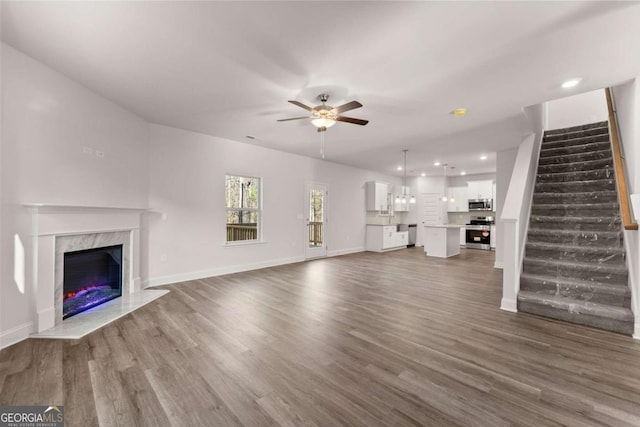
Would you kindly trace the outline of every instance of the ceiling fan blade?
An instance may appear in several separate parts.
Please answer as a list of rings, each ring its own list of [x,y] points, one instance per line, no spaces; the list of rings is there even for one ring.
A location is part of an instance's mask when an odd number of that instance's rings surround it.
[[[309,119],[309,116],[306,116],[302,117],[290,118],[284,119],[280,119],[276,121],[289,121],[294,120]]]
[[[334,109],[337,114],[347,111],[362,107],[363,106],[360,102],[356,101],[351,101],[351,102],[335,108]]]
[[[362,125],[362,126],[366,125],[369,121],[367,120],[360,119],[342,116],[338,116],[334,119],[337,121],[345,122],[355,124]]]
[[[301,103],[297,101],[293,100],[289,100],[288,102],[289,102],[304,109],[308,111],[312,111],[312,108]]]

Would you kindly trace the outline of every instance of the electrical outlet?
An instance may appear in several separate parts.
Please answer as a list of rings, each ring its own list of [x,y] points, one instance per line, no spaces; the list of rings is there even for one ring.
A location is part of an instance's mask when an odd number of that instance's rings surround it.
[[[96,157],[100,158],[104,158],[105,156],[105,155],[104,151],[95,150],[97,151],[95,153]]]
[[[84,146],[83,149],[83,154],[88,155],[92,155],[93,151],[91,147]]]
[[[160,259],[161,262],[166,262],[167,260],[167,255],[165,254],[161,254]]]

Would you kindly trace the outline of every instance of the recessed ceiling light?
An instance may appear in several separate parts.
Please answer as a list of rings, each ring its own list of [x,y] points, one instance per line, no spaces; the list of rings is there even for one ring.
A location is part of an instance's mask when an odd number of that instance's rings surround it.
[[[480,160],[486,160],[487,158],[487,156],[485,155],[481,155],[480,158]]]
[[[457,117],[462,117],[466,115],[467,113],[467,109],[465,108],[456,108],[450,113]]]
[[[426,173],[422,172],[421,175],[423,177],[427,176],[426,175]]]
[[[466,175],[466,172],[465,171],[461,171],[460,174],[461,175]]]
[[[402,171],[403,170],[402,166],[398,166],[397,169],[398,171]]]
[[[440,162],[436,161],[435,163],[434,161],[434,166],[439,166],[442,164]]]
[[[564,88],[570,88],[574,87],[579,84],[582,79],[580,78],[575,78],[566,81],[561,85],[563,89]]]

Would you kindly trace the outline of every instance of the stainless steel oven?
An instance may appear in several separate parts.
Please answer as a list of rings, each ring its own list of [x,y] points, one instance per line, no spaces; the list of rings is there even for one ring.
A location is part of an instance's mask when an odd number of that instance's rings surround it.
[[[495,223],[493,216],[474,216],[470,218],[470,223],[465,226],[466,237],[465,239],[467,248],[489,250],[491,250],[491,226]]]
[[[476,249],[491,250],[490,242],[491,243],[491,225],[465,225],[466,235],[466,247]]]
[[[468,199],[468,211],[493,211],[493,199]]]

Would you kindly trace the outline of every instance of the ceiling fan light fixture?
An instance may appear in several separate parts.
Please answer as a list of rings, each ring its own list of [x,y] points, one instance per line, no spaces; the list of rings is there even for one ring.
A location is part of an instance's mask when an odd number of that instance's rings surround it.
[[[316,118],[311,120],[311,123],[318,128],[323,128],[321,127],[328,128],[334,126],[336,123],[336,121],[332,119],[321,117],[320,118]]]

